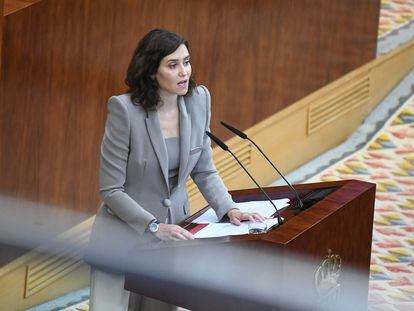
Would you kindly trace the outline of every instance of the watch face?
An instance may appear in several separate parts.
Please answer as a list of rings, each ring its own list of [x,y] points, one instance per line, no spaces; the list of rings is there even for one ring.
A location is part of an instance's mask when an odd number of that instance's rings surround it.
[[[157,222],[153,222],[151,223],[149,228],[150,232],[155,233],[158,231],[159,225]]]

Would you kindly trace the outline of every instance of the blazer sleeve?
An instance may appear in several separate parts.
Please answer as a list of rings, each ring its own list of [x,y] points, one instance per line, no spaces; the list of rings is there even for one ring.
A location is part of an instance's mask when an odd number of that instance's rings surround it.
[[[127,103],[116,97],[110,97],[108,104],[108,116],[105,127],[105,132],[101,148],[100,173],[99,179],[100,183],[100,191],[104,202],[112,212],[140,234],[144,233],[150,221],[156,218],[141,206],[126,193],[124,187],[125,183],[130,144],[130,119],[128,111]]]
[[[191,177],[198,187],[200,191],[209,204],[215,211],[220,220],[231,208],[237,208],[221,178],[218,173],[213,161],[211,144],[211,140],[205,133],[205,131],[210,131],[211,107],[210,93],[207,88],[201,86],[205,94],[206,110],[205,108],[206,116],[206,122],[203,137],[203,144],[200,157],[191,173]]]

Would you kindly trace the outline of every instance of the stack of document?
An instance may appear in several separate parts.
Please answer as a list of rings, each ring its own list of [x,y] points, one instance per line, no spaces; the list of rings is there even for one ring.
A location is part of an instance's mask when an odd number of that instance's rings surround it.
[[[252,222],[244,221],[239,227],[231,223],[220,223],[213,209],[209,208],[207,211],[197,218],[193,220],[193,223],[202,224],[208,224],[194,234],[195,238],[206,238],[236,235],[249,234],[249,224]],[[236,203],[237,208],[243,212],[258,213],[268,218],[276,212],[274,208],[267,199],[266,201],[252,201]],[[285,199],[272,200],[278,210],[279,210],[289,205],[289,199],[285,198]],[[268,229],[277,224],[279,224],[277,218],[269,218],[265,220]]]

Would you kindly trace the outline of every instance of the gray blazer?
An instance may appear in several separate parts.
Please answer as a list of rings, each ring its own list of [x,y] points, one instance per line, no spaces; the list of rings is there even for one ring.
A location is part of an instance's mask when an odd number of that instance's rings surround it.
[[[108,105],[109,109],[101,151],[100,176],[100,189],[103,199],[103,203],[96,216],[92,234],[97,239],[104,239],[113,231],[108,224],[117,224],[120,230],[132,229],[139,234],[144,233],[150,221],[156,218],[161,222],[165,222],[168,216],[171,223],[177,224],[189,216],[189,203],[186,185],[188,175],[192,178],[209,204],[216,212],[219,220],[235,205],[224,184],[219,176],[212,160],[212,152],[210,139],[205,133],[209,128],[211,114],[210,107],[210,94],[206,87],[200,86],[188,97],[179,96],[178,101],[180,117],[180,162],[178,180],[178,186],[171,192],[168,181],[168,161],[166,147],[160,125],[157,111],[147,112],[141,107],[133,105],[128,94],[110,97]]]

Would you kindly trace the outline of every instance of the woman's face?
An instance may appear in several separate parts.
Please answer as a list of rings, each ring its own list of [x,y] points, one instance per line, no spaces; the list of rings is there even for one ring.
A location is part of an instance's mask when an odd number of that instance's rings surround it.
[[[189,85],[189,81],[191,74],[190,56],[187,47],[183,44],[178,47],[176,51],[166,56],[161,60],[158,70],[156,74],[156,78],[160,88],[160,95],[164,94],[167,95],[184,95],[187,93]]]

